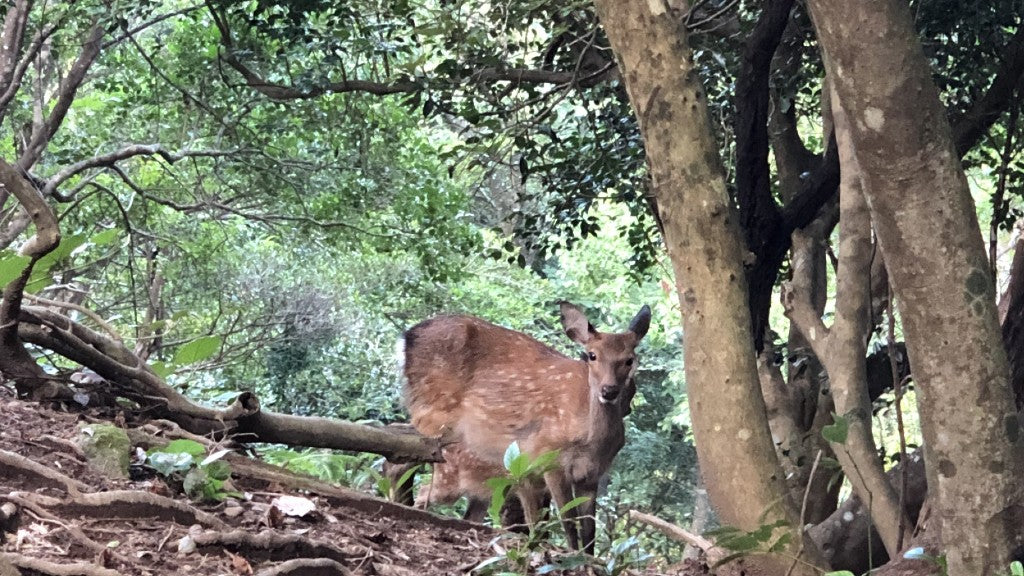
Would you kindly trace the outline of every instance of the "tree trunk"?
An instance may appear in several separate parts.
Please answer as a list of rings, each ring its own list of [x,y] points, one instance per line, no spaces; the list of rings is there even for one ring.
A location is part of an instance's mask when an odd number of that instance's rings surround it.
[[[1009,385],[1007,358],[1001,342],[992,284],[974,206],[945,115],[926,60],[915,35],[908,5],[901,1],[847,2],[843,0],[811,0],[809,4],[834,87],[847,114],[869,206],[896,296],[919,393],[919,406],[928,474],[951,574],[992,574],[1004,570],[1023,542],[1024,500],[1019,479],[1024,470],[1019,423]]]
[[[706,108],[706,97],[693,65],[684,25],[685,7],[656,2],[596,0],[596,7],[613,49],[618,56],[625,82],[644,140],[667,247],[676,274],[677,289],[683,313],[685,367],[695,437],[704,482],[722,523],[748,531],[782,519],[792,528],[795,536],[788,549],[792,555],[801,552],[824,567],[813,543],[803,547],[797,511],[788,497],[785,481],[772,444],[753,351],[743,265],[745,249],[727,191]],[[776,556],[757,557],[756,566],[766,574],[785,574],[792,561]],[[815,574],[810,564],[797,563],[793,574]]]

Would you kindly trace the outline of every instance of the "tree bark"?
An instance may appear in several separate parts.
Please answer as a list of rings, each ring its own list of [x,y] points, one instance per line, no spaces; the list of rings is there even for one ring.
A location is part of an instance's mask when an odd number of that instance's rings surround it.
[[[862,500],[870,503],[871,514],[890,558],[896,556],[904,541],[902,531],[910,524],[899,505],[898,494],[886,477],[873,440],[871,428],[871,401],[868,393],[866,359],[868,341],[872,327],[870,271],[873,257],[870,215],[861,190],[860,175],[849,134],[849,122],[833,97],[833,115],[841,162],[840,206],[842,223],[836,299],[836,317],[831,327],[827,329],[807,296],[787,286],[782,290],[788,316],[803,333],[828,372],[836,413],[849,423],[846,441],[833,444],[833,449],[856,493]]]
[[[1019,479],[1024,472],[1020,426],[1009,385],[1007,358],[1001,342],[992,283],[973,202],[929,67],[915,34],[908,5],[895,0],[853,3],[842,0],[811,0],[809,4],[832,82],[847,114],[869,206],[896,296],[919,393],[919,407],[928,475],[951,574],[992,574],[1004,570],[1024,541],[1024,496]]]
[[[595,0],[598,13],[621,68],[644,141],[652,177],[652,185],[665,231],[665,242],[676,273],[677,290],[683,313],[685,370],[698,455],[706,487],[723,523],[748,531],[778,520],[787,521],[795,536],[787,552],[802,555],[812,564],[796,563],[793,574],[814,574],[813,564],[825,567],[813,543],[803,544],[796,509],[788,496],[785,481],[771,440],[754,357],[743,266],[745,250],[734,210],[731,206],[706,107],[706,96],[694,68],[684,24],[685,6],[658,2]],[[765,574],[785,574],[791,562],[775,555],[751,558]]]

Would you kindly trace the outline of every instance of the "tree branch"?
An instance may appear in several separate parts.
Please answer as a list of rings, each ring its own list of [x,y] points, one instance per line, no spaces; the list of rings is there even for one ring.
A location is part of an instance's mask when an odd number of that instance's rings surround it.
[[[102,26],[94,24],[83,43],[81,52],[61,84],[57,100],[54,104],[49,116],[45,122],[34,130],[29,143],[18,162],[19,168],[26,171],[34,165],[41,157],[47,145],[61,125],[84,79],[87,72],[99,54],[104,30]]]
[[[1020,87],[1024,76],[1024,26],[1018,25],[1017,31],[1004,50],[1004,57],[991,85],[986,92],[963,117],[953,123],[953,136],[956,149],[961,157],[974,147],[1012,101],[1015,90]]]
[[[119,161],[142,155],[158,155],[169,164],[173,164],[184,158],[191,157],[201,157],[216,158],[230,156],[244,152],[244,150],[217,150],[213,149],[185,150],[173,153],[168,151],[160,144],[133,144],[116,151],[86,159],[67,166],[47,180],[42,192],[44,197],[57,196],[57,187],[72,177],[88,169],[102,167],[112,167]],[[60,198],[65,202],[70,198]]]

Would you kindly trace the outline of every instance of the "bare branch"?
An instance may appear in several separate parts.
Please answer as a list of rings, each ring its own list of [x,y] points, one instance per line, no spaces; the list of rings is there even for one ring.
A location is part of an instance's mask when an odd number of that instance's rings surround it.
[[[184,158],[191,157],[204,157],[215,158],[235,155],[244,152],[240,150],[215,150],[211,149],[185,150],[174,153],[168,151],[159,144],[133,144],[116,151],[86,159],[67,166],[61,170],[47,181],[42,191],[44,197],[55,196],[57,187],[75,175],[92,168],[103,167],[112,167],[119,161],[142,155],[158,155],[168,163],[173,164]]]
[[[191,13],[204,7],[204,4],[197,4],[192,6],[181,9],[161,15],[127,30],[121,35],[105,42],[102,46],[104,50],[120,43],[138,33],[165,20],[175,17]]]
[[[49,118],[34,130],[29,144],[17,163],[20,169],[28,171],[41,157],[47,145],[61,125],[84,79],[87,72],[99,54],[104,30],[100,25],[96,24],[91,29],[83,44],[82,50],[61,84],[57,100],[52,107]]]

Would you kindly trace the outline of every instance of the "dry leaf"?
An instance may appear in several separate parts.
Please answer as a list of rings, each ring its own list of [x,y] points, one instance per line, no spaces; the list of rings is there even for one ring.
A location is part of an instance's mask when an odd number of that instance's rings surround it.
[[[232,572],[236,574],[245,575],[253,575],[253,570],[249,562],[242,556],[234,554],[228,550],[224,550],[225,554],[227,554],[231,561]]]

